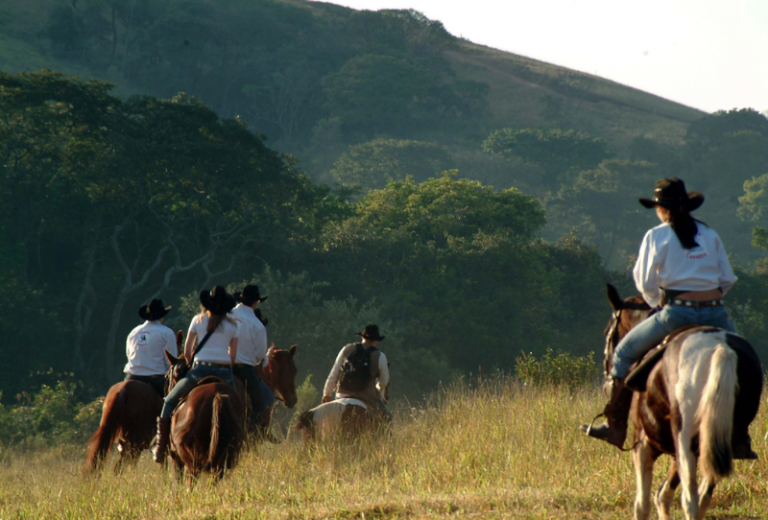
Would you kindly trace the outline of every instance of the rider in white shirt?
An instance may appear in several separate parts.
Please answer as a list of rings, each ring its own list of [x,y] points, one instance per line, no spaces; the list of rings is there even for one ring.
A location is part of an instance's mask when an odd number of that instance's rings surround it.
[[[392,421],[392,415],[387,405],[389,384],[390,380],[389,365],[385,354],[376,348],[379,341],[383,341],[385,337],[380,335],[378,326],[374,324],[368,324],[362,332],[356,334],[361,337],[361,342],[349,344],[342,348],[338,355],[324,386],[322,403],[332,402],[334,391],[337,399],[350,398],[360,399],[372,407],[378,419],[387,422]],[[367,366],[369,371],[365,381],[361,381],[361,388],[350,388],[345,385],[344,366],[352,356],[359,356]]]
[[[628,332],[616,346],[612,361],[610,388],[611,397],[605,413],[609,421],[596,426],[582,425],[581,429],[589,435],[620,447],[624,444],[633,393],[624,386],[624,379],[632,365],[674,331],[686,325],[708,325],[735,332],[735,328],[720,299],[737,281],[721,240],[715,231],[691,216],[690,212],[700,207],[705,197],[699,192],[687,192],[681,179],[669,178],[656,181],[654,199],[639,199],[642,206],[655,209],[661,224],[648,231],[643,240],[633,272],[635,285],[651,308],[661,308]],[[757,458],[750,448],[748,434],[746,441],[734,443],[734,457],[739,458]]]
[[[275,438],[269,433],[271,414],[274,398],[272,391],[261,377],[262,370],[268,366],[267,349],[267,333],[265,325],[256,313],[259,304],[267,299],[267,295],[261,298],[258,286],[254,285],[247,285],[235,298],[239,303],[231,313],[232,318],[238,323],[239,335],[237,356],[233,369],[233,374],[244,382],[247,392],[251,400],[252,412],[249,416],[249,426],[256,429],[261,438],[275,442]]]
[[[178,355],[175,335],[172,330],[163,324],[164,316],[173,308],[164,306],[162,300],[153,299],[149,304],[140,308],[138,314],[146,322],[134,328],[128,336],[126,342],[126,353],[128,360],[124,370],[126,381],[131,380],[141,381],[150,385],[159,393],[160,397],[164,397],[164,388],[165,374],[170,367],[165,353],[165,350],[174,355]]]

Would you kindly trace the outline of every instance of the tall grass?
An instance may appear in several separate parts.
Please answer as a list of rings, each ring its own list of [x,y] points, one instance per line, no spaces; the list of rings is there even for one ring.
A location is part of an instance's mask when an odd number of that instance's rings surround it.
[[[597,389],[522,386],[509,378],[469,384],[461,383],[439,391],[425,406],[397,409],[396,427],[390,437],[363,439],[354,444],[322,443],[312,450],[305,449],[297,434],[281,445],[257,445],[218,486],[203,478],[191,491],[170,472],[157,469],[147,456],[119,477],[106,472],[101,478],[80,477],[83,449],[76,453],[52,449],[25,454],[18,452],[5,457],[0,472],[0,519],[81,519],[168,518],[200,519],[345,518],[629,518],[634,494],[634,476],[629,455],[583,436],[576,427],[601,409],[602,400]],[[751,429],[762,460],[752,463],[737,462],[735,476],[716,489],[712,514],[764,519],[768,514],[764,437],[767,418],[763,412]],[[657,471],[658,479],[666,470],[667,462],[661,458]]]

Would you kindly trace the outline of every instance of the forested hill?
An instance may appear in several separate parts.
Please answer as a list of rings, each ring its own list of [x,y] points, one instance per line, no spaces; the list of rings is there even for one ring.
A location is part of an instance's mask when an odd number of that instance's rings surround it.
[[[66,371],[102,390],[120,375],[124,337],[137,322],[136,308],[158,295],[176,308],[168,324],[186,328],[200,288],[256,280],[270,297],[264,308],[271,338],[281,346],[299,343],[301,374],[322,377],[339,349],[364,323],[377,322],[387,336],[387,355],[397,362],[394,394],[420,395],[458,372],[512,370],[521,351],[541,357],[549,347],[582,355],[600,347],[605,314],[604,282],[613,281],[631,291],[625,271],[654,215],[638,206],[637,196],[650,195],[655,178],[676,175],[708,196],[698,215],[722,234],[742,278],[730,298],[739,329],[762,338],[768,286],[765,263],[757,262],[768,245],[768,119],[750,108],[706,114],[615,83],[476,45],[448,34],[440,23],[412,11],[356,11],[328,4],[283,0],[25,0],[0,6],[0,187],[11,209],[0,214],[0,299],[8,303],[0,313],[2,348],[24,356],[0,356],[3,401],[30,386],[29,372]]]
[[[251,129],[266,135],[270,146],[300,159],[300,168],[321,183],[371,189],[411,174],[418,182],[447,169],[500,189],[515,186],[543,201],[549,213],[544,235],[553,240],[574,228],[598,247],[608,266],[623,267],[634,250],[640,231],[649,221],[632,206],[617,205],[622,215],[606,215],[603,202],[595,202],[595,176],[618,176],[631,182],[669,174],[683,176],[697,189],[710,191],[706,213],[715,207],[731,239],[731,248],[745,263],[755,258],[749,230],[736,215],[743,182],[766,171],[753,161],[743,167],[742,144],[735,144],[714,160],[727,163],[732,182],[726,188],[717,183],[723,171],[707,171],[701,158],[686,153],[688,125],[706,115],[701,112],[607,80],[473,44],[447,33],[441,23],[411,11],[358,11],[329,4],[292,0],[127,0],[121,3],[92,0],[6,2],[0,9],[0,70],[12,72],[45,68],[114,82],[120,95],[145,94],[169,99],[181,91],[201,99],[222,118],[240,117]],[[534,150],[488,148],[494,131],[537,131],[512,140]],[[605,144],[602,150],[578,150],[576,135],[557,136],[558,131],[580,133]],[[591,178],[579,178],[579,170],[594,170],[604,161],[631,161],[632,165],[608,162]],[[551,160],[566,153],[580,160]],[[630,189],[643,191],[647,185],[640,181]],[[659,165],[654,170],[641,165],[642,160]]]

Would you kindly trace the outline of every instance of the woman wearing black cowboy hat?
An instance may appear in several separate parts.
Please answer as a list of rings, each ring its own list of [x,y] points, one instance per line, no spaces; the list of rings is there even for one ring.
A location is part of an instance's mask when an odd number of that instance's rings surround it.
[[[154,299],[149,304],[141,307],[138,312],[144,323],[134,328],[128,336],[126,342],[126,352],[128,361],[124,368],[125,380],[135,380],[150,384],[163,398],[164,394],[164,377],[169,368],[165,350],[174,355],[178,355],[175,335],[172,330],[163,324],[164,317],[172,308],[164,306],[162,300]]]
[[[238,342],[238,325],[228,314],[236,304],[235,299],[221,286],[215,286],[212,291],[202,291],[200,295],[201,313],[192,318],[185,347],[185,358],[192,366],[187,375],[177,383],[165,398],[158,424],[158,439],[154,454],[155,462],[163,463],[167,452],[171,420],[172,415],[180,400],[192,390],[201,379],[210,376],[218,377],[231,386],[236,388],[232,370],[237,354]],[[198,344],[196,352],[192,349]]]
[[[668,178],[656,181],[653,199],[642,198],[638,201],[646,208],[654,208],[661,224],[648,231],[643,239],[633,273],[636,286],[648,304],[661,309],[630,330],[617,345],[613,357],[610,386],[612,395],[608,408],[612,416],[608,422],[592,427],[583,424],[581,429],[589,435],[621,447],[625,441],[628,416],[632,395],[622,384],[631,365],[678,328],[693,324],[714,326],[735,332],[734,326],[721,302],[722,296],[732,287],[736,280],[721,239],[715,231],[689,214],[704,203],[704,196],[697,191],[687,192],[682,179]],[[739,454],[740,458],[750,458],[748,446]]]
[[[378,342],[384,340],[384,336],[380,335],[378,325],[370,324],[365,327],[363,331],[356,334],[361,337],[361,342],[349,344],[342,348],[325,383],[322,402],[326,403],[332,401],[334,391],[337,398],[354,398],[362,400],[371,405],[378,419],[388,422],[392,420],[392,415],[387,405],[389,381],[390,380],[389,365],[386,356],[376,348]],[[368,370],[364,380],[356,381],[354,385],[344,377],[345,365],[349,365],[352,357],[359,358]]]

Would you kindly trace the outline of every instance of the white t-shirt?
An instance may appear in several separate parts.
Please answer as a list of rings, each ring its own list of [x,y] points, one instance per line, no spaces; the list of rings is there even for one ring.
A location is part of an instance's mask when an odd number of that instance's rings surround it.
[[[128,361],[124,369],[124,373],[143,376],[165,374],[170,367],[164,352],[167,351],[173,355],[178,356],[175,333],[169,328],[158,321],[145,321],[144,323],[134,328],[128,336],[126,342],[126,352]]]
[[[642,242],[633,274],[636,285],[647,303],[653,307],[658,306],[662,299],[662,288],[677,291],[704,291],[721,288],[723,295],[731,288],[737,279],[733,272],[719,235],[709,227],[697,223],[698,230],[695,240],[699,246],[692,249],[685,250],[674,232],[668,223],[663,223],[647,232]]]
[[[214,331],[200,352],[195,356],[195,360],[213,363],[230,364],[231,360],[229,354],[229,345],[232,339],[238,337],[238,328],[236,323],[228,313],[227,317],[231,320],[224,319],[218,329]],[[208,318],[207,313],[203,315],[198,314],[192,320],[189,329],[189,333],[197,333],[196,343],[199,344],[203,340],[207,333]]]
[[[249,306],[238,304],[231,313],[232,318],[237,322],[239,335],[236,362],[256,366],[260,364],[265,366],[269,363],[266,357],[267,351],[267,334],[266,329],[262,323],[256,316],[253,309]]]

